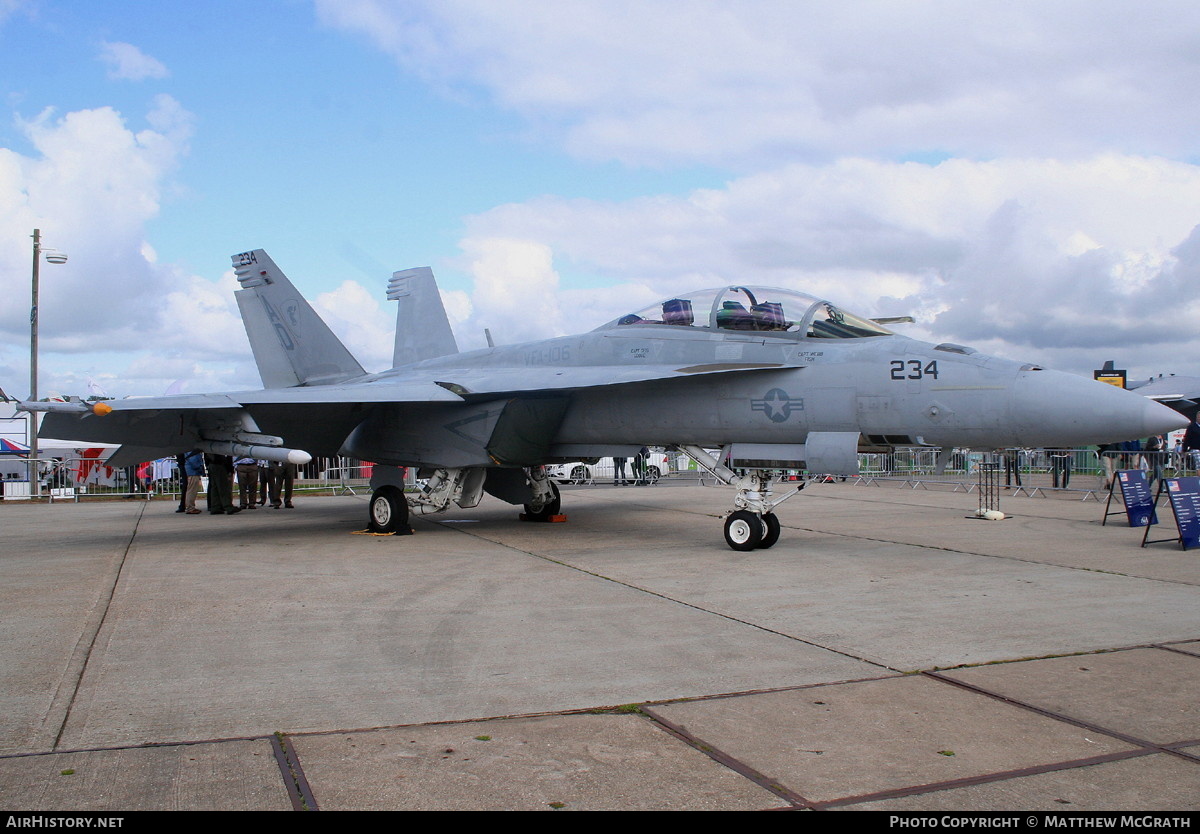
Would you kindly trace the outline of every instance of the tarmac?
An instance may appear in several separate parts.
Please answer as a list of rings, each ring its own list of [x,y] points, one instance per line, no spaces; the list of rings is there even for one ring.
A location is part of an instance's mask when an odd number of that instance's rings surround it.
[[[971,520],[976,494],[842,483],[812,485],[778,508],[784,531],[775,548],[742,553],[726,548],[720,527],[732,490],[698,486],[564,488],[565,524],[519,523],[517,509],[488,498],[477,509],[413,519],[414,536],[365,536],[365,497],[299,497],[294,510],[261,509],[232,516],[175,514],[171,501],[118,501],[50,505],[0,503],[0,804],[5,811],[504,809],[1194,811],[1200,807],[1200,554],[1167,542],[1140,548],[1142,533],[1116,515],[1103,527],[1104,504],[1058,497],[1002,497],[1003,521]]]

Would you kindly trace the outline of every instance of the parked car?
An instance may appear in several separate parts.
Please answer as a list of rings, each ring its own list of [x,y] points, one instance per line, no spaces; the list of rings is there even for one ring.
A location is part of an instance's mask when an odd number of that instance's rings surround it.
[[[561,484],[569,484],[612,483],[615,477],[615,465],[612,457],[604,457],[593,463],[581,461],[546,466],[548,477]],[[652,451],[647,461],[646,480],[652,484],[671,472],[671,464],[666,454]],[[636,483],[637,479],[633,467],[633,458],[629,457],[625,469],[628,483]]]

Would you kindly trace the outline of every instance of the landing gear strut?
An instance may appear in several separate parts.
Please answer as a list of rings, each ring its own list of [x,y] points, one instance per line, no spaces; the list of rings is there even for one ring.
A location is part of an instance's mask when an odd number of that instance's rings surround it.
[[[771,487],[777,475],[771,470],[752,469],[744,477],[725,466],[699,446],[679,445],[678,449],[689,456],[719,480],[736,488],[733,511],[726,517],[724,527],[725,540],[730,548],[739,551],[770,548],[778,541],[781,530],[779,519],[774,513],[774,508],[804,488],[805,482],[801,481],[795,490],[773,500]]]
[[[544,466],[536,466],[529,469],[530,486],[532,497],[530,503],[525,504],[521,519],[525,521],[547,522],[560,514],[561,506],[561,499],[557,485],[547,477]]]

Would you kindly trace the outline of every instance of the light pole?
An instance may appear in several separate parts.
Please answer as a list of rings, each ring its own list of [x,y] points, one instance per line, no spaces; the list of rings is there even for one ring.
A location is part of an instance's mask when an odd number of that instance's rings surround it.
[[[30,402],[38,402],[38,335],[39,273],[40,259],[44,256],[49,263],[60,264],[67,262],[67,255],[54,250],[42,250],[40,238],[40,229],[34,229],[33,234],[32,287],[32,300],[30,318],[31,337],[30,384]],[[30,412],[31,429],[30,434],[30,460],[31,494],[35,497],[40,496],[40,485],[38,459],[37,412]]]

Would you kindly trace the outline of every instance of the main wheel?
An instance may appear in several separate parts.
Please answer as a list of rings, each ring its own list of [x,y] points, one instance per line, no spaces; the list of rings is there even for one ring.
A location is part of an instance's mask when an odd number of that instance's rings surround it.
[[[740,510],[732,513],[725,519],[724,532],[725,538],[729,547],[737,551],[750,551],[758,547],[763,535],[764,524],[756,514],[745,510]]]
[[[410,530],[407,525],[408,517],[408,505],[403,493],[398,487],[391,485],[384,485],[374,491],[369,502],[369,519],[368,528],[371,532],[382,534],[406,533]]]
[[[771,547],[776,544],[779,538],[781,530],[781,526],[777,516],[772,513],[768,513],[761,516],[763,531],[762,537],[758,545],[759,549],[766,549]]]
[[[552,498],[539,504],[533,503],[524,505],[525,514],[530,520],[539,521],[544,521],[555,515],[559,514],[561,507],[561,501],[558,488],[555,483],[549,482],[552,493]]]

